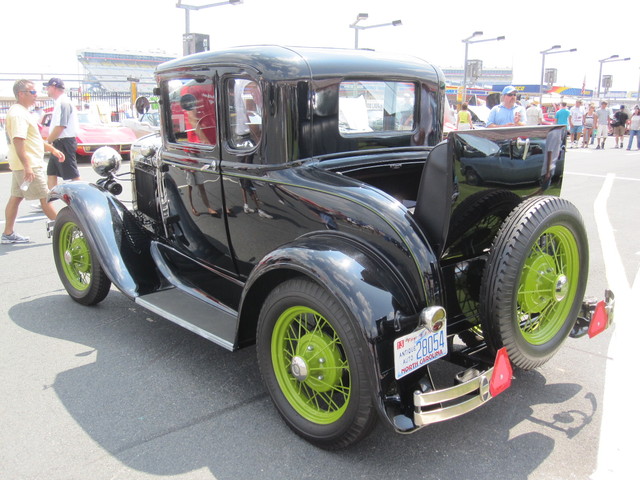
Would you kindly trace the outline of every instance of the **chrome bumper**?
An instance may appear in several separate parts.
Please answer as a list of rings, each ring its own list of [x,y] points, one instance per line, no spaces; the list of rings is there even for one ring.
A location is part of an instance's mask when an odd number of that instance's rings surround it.
[[[419,427],[457,417],[467,413],[481,406],[492,398],[489,387],[494,368],[490,368],[479,375],[467,381],[446,389],[430,391],[423,393],[419,391],[414,392],[414,424]],[[461,402],[448,406],[437,406],[443,403],[457,400]]]

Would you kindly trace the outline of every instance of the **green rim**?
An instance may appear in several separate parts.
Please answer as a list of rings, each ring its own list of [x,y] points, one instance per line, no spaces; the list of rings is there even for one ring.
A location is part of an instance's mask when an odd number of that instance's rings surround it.
[[[532,247],[521,274],[517,296],[517,315],[520,331],[524,339],[532,345],[541,345],[551,340],[562,328],[572,308],[577,290],[580,273],[580,263],[578,247],[574,236],[568,228],[561,226],[553,226],[544,231]]]
[[[73,288],[80,291],[83,291],[89,288],[91,280],[91,258],[89,246],[83,233],[76,224],[72,222],[68,222],[61,227],[59,237],[59,256],[63,271],[65,276]]]
[[[293,408],[306,419],[317,424],[330,424],[341,418],[349,403],[351,392],[351,377],[348,363],[341,340],[332,325],[321,315],[312,309],[302,306],[295,306],[284,311],[277,320],[273,330],[271,344],[271,357],[276,378],[284,395]]]

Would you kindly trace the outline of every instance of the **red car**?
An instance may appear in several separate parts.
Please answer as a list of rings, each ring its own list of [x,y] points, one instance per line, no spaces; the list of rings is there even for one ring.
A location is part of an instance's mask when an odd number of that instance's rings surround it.
[[[135,134],[131,129],[115,123],[101,123],[99,117],[90,111],[78,111],[79,130],[77,137],[77,149],[76,151],[78,156],[88,157],[99,148],[103,146],[108,146],[113,148],[119,152],[122,156],[129,156],[131,145],[137,138]],[[41,135],[45,140],[48,136],[52,113],[45,113],[39,126]]]

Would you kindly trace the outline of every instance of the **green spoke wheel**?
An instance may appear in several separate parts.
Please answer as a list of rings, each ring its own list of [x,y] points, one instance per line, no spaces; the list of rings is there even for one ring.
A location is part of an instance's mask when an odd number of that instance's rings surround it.
[[[539,197],[524,202],[507,218],[496,238],[485,268],[481,290],[481,318],[483,331],[490,347],[496,351],[503,346],[507,348],[511,361],[520,368],[529,369],[542,365],[552,357],[568,335],[577,317],[585,291],[588,266],[588,244],[581,218],[576,208],[566,200],[555,197]]]
[[[68,206],[58,213],[55,224],[53,239],[53,249],[54,257],[59,276],[69,295],[76,301],[85,305],[95,305],[104,299],[108,293],[111,283],[94,254],[76,215]]]
[[[374,427],[376,416],[364,362],[357,354],[355,324],[331,294],[318,285],[308,280],[300,278],[287,281],[275,288],[267,298],[261,311],[258,325],[257,346],[258,360],[263,379],[276,408],[290,428],[300,436],[323,448],[330,449],[343,448],[363,438]]]
[[[90,287],[91,273],[91,257],[89,248],[87,241],[82,232],[76,224],[70,223],[65,223],[61,229],[60,234],[60,240],[58,246],[58,255],[64,259],[62,266],[65,276],[73,287],[80,291],[85,290]]]
[[[287,400],[298,413],[309,420],[321,424],[328,424],[336,421],[343,415],[349,402],[351,390],[351,382],[348,362],[341,342],[334,328],[317,312],[307,307],[292,307],[283,312],[277,320],[273,332],[271,346],[272,363],[277,380]]]

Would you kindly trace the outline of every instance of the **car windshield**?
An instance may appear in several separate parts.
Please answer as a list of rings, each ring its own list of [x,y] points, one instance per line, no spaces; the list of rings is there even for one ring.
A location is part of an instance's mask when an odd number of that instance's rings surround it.
[[[159,113],[157,112],[153,112],[149,113],[144,113],[140,119],[141,122],[146,122],[153,126],[158,126],[160,125],[159,120]]]
[[[100,121],[100,117],[96,114],[92,112],[88,111],[80,111],[77,116],[78,118],[78,122],[82,124],[98,124],[103,123]]]

